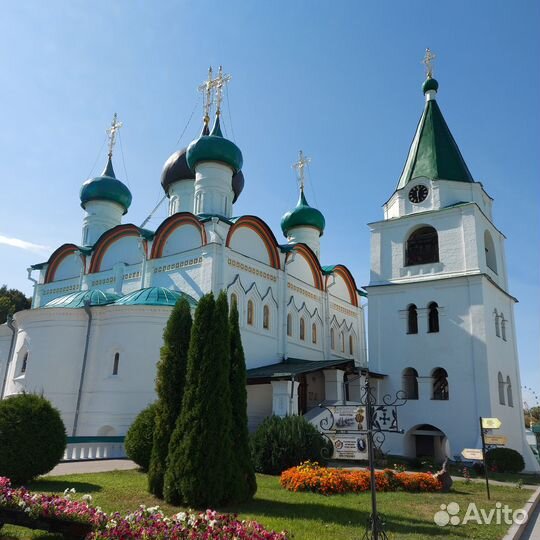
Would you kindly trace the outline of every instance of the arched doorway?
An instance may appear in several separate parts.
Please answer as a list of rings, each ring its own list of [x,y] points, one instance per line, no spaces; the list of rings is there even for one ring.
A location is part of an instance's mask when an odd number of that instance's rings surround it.
[[[446,457],[450,457],[450,452],[449,443],[445,433],[435,426],[428,424],[422,424],[413,427],[407,431],[405,435],[404,446],[405,452],[408,457],[423,458],[431,458],[438,462],[442,462]]]

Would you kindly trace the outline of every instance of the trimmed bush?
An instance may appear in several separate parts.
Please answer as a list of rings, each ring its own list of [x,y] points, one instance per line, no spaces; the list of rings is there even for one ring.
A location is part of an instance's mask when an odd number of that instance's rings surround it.
[[[253,435],[251,442],[254,467],[257,472],[268,474],[279,474],[286,469],[296,466],[305,461],[323,461],[324,448],[328,448],[328,443],[315,427],[302,416],[290,416],[283,418],[272,416],[265,419]]]
[[[59,412],[48,400],[41,396],[30,394],[23,394],[0,401],[0,476],[8,477],[15,483],[25,483],[39,475],[47,473],[62,459],[67,443],[65,427]]]
[[[524,460],[521,454],[515,450],[508,448],[496,448],[489,450],[486,454],[486,461],[490,471],[493,469],[497,472],[507,472],[516,473],[522,471],[525,466]]]
[[[127,456],[145,471],[147,471],[150,463],[153,441],[153,434],[155,422],[156,408],[156,403],[152,403],[140,412],[130,427],[125,438],[125,448]]]

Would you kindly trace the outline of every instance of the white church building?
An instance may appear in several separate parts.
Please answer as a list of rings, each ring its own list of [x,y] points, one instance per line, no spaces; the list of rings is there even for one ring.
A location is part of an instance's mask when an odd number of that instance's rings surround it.
[[[295,166],[300,183],[299,203],[281,219],[285,243],[279,243],[266,223],[254,215],[234,216],[234,205],[244,186],[242,150],[220,132],[221,92],[227,79],[221,72],[205,83],[205,113],[202,133],[187,148],[174,153],[165,163],[160,181],[169,202],[168,217],[153,231],[123,222],[133,198],[128,188],[116,177],[112,162],[115,134],[120,125],[115,118],[109,130],[109,154],[104,173],[83,183],[79,197],[84,211],[81,243],[63,243],[45,262],[30,267],[28,276],[35,283],[31,309],[19,312],[0,328],[0,399],[26,391],[43,393],[61,412],[69,436],[75,439],[123,436],[138,412],[155,399],[154,380],[164,326],[177,299],[185,296],[194,308],[201,295],[226,290],[231,301],[237,302],[248,371],[248,418],[252,430],[268,415],[306,414],[321,404],[358,400],[361,381],[354,376],[369,371],[380,396],[404,389],[409,401],[400,411],[400,426],[406,433],[388,437],[383,451],[395,454],[454,458],[464,448],[479,448],[479,417],[499,417],[509,446],[524,455],[527,470],[540,470],[525,440],[513,308],[516,301],[508,291],[503,235],[492,222],[492,199],[472,177],[435,101],[438,87],[430,72],[424,85],[425,107],[397,188],[384,207],[383,220],[369,225],[372,231],[370,283],[363,291],[344,264],[321,265],[321,240],[326,222],[322,213],[308,204],[303,189],[303,172],[308,160],[301,155]],[[369,365],[364,320],[366,295],[368,299]],[[208,114],[215,92],[216,114],[212,127]]]

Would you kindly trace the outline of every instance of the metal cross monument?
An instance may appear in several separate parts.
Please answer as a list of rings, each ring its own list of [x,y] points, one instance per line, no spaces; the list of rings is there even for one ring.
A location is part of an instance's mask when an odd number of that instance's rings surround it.
[[[304,170],[307,165],[311,162],[311,158],[304,155],[302,149],[299,152],[299,159],[292,166],[295,170],[297,175],[297,179],[299,183],[299,186],[302,191],[304,190]]]
[[[426,67],[426,74],[427,78],[432,78],[433,72],[433,67],[432,63],[436,56],[437,55],[433,54],[429,48],[426,48],[426,52],[424,58],[422,62]]]
[[[108,149],[108,155],[110,159],[113,154],[113,149],[116,142],[116,136],[117,132],[123,125],[123,123],[117,120],[117,113],[114,113],[113,119],[110,127],[106,131],[108,135],[109,139]]]

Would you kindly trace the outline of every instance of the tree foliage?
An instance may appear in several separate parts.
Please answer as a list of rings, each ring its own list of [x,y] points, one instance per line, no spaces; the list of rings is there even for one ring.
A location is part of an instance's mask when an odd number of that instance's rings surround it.
[[[156,391],[158,398],[156,410],[152,449],[148,477],[148,483],[149,491],[159,497],[163,497],[163,485],[170,439],[180,412],[186,377],[188,351],[192,324],[191,313],[189,303],[182,297],[174,307],[164,332],[164,344],[160,352],[160,360],[157,366]]]
[[[152,403],[139,413],[130,427],[125,438],[125,447],[127,456],[144,470],[148,470],[152,448],[156,409],[156,403]]]
[[[486,454],[486,462],[489,467],[494,469],[498,472],[507,472],[516,473],[522,471],[525,466],[524,460],[521,454],[515,449],[499,447],[488,450]]]
[[[8,289],[6,285],[3,285],[0,289],[0,324],[5,323],[8,315],[11,315],[19,311],[30,308],[31,300],[24,295],[24,293],[16,289]]]

